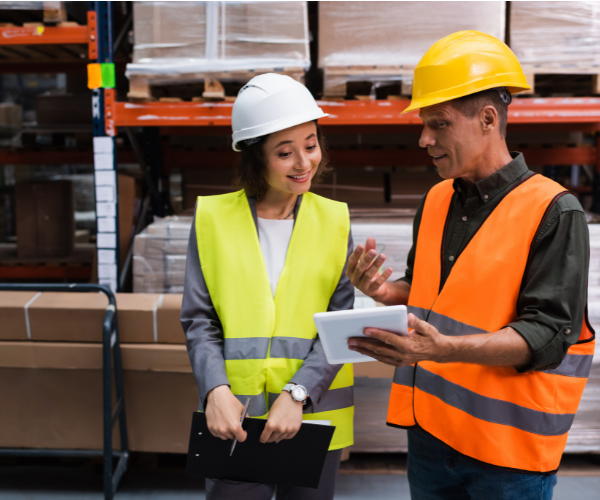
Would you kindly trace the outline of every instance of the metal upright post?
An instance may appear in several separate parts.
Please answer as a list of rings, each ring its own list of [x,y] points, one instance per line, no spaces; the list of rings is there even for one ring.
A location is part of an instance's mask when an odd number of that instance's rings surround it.
[[[110,287],[113,292],[119,292],[119,240],[117,170],[114,131],[111,119],[107,119],[105,112],[108,100],[112,101],[114,89],[101,87],[92,89],[93,130],[97,234],[97,267],[99,283]],[[112,15],[110,2],[98,1],[90,3],[90,11],[89,22],[92,17],[96,28],[90,31],[90,44],[95,45],[95,50],[90,50],[90,62],[102,65],[113,64]],[[96,60],[91,58],[96,54]]]

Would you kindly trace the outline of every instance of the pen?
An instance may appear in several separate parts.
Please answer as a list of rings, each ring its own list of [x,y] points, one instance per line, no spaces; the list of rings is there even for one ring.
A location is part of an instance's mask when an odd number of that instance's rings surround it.
[[[247,413],[251,398],[247,398],[246,403],[245,401],[244,409],[242,415],[240,419],[240,424],[242,424]],[[231,457],[237,443],[237,439],[234,439],[231,449],[230,454]]]

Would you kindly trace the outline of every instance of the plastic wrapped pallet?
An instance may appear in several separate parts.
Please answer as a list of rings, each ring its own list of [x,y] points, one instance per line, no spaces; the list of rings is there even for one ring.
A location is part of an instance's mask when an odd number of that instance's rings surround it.
[[[561,1],[539,2],[520,1],[511,3],[510,26],[510,45],[525,71],[537,73],[591,73],[596,74],[600,72],[600,3],[593,1],[559,2]]]
[[[192,219],[191,217],[178,217],[174,216],[160,220],[150,225],[142,232],[135,236],[133,264],[133,287],[135,293],[182,293],[184,283],[187,246],[188,242]]]
[[[160,84],[164,78],[164,83],[193,81],[204,78],[207,73],[233,72],[229,76],[235,80],[235,72],[292,68],[307,70],[310,66],[307,9],[306,2],[279,2],[237,1],[191,2],[134,2],[134,28],[135,40],[133,63],[127,65],[126,76],[145,76]]]
[[[319,67],[325,69],[325,86],[324,95],[337,95],[339,88],[349,81],[371,81],[412,80],[412,70],[433,43],[454,32],[464,30],[479,30],[503,40],[505,31],[505,1],[445,2],[358,2],[319,2]]]

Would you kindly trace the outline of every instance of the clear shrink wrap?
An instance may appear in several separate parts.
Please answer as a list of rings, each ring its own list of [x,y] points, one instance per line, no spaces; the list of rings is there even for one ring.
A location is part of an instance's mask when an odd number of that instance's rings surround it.
[[[383,2],[375,1],[337,2],[325,1],[319,3],[319,67],[344,66],[405,66],[414,67],[434,42],[454,32],[464,30],[480,30],[504,41],[505,23],[505,1],[435,2]]]
[[[135,237],[133,261],[133,293],[182,293],[184,283],[187,246],[193,217],[179,217],[175,216],[165,218],[151,224],[143,231]]]
[[[510,22],[510,45],[525,71],[529,70],[535,73],[598,73],[600,62],[600,3],[596,1],[557,1],[543,2],[520,1],[511,3]]]
[[[163,76],[173,77],[190,74],[258,70],[271,68],[280,69],[290,67],[308,69],[310,65],[307,8],[306,2],[217,1],[211,2],[134,2],[134,27],[135,43],[132,63],[127,65],[126,75]]]

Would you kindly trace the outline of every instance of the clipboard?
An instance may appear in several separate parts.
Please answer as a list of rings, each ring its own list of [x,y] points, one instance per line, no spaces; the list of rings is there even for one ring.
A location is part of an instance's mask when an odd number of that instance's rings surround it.
[[[278,484],[314,488],[318,487],[329,446],[335,430],[334,426],[320,425],[304,422],[294,439],[284,440],[279,443],[260,443],[259,439],[266,425],[266,420],[247,417],[242,424],[247,434],[246,442],[238,442],[232,457],[230,457],[231,440],[223,440],[213,436],[208,429],[205,412],[194,412],[186,468],[185,476],[240,481],[267,484]]]

